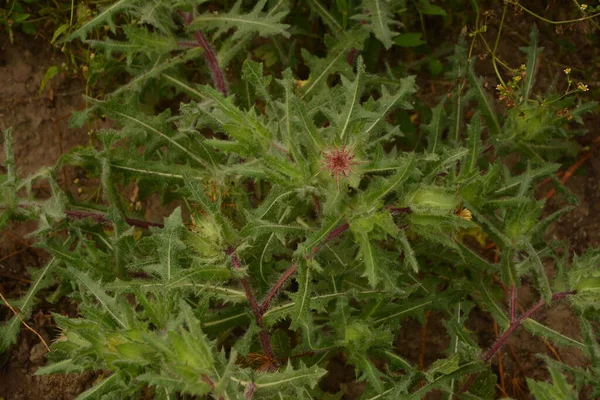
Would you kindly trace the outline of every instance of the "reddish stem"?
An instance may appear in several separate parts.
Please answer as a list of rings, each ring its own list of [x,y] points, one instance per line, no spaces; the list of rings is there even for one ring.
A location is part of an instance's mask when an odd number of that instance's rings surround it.
[[[261,329],[260,336],[261,342],[266,355],[271,359],[275,359],[268,335],[263,326],[263,315],[250,286],[250,284],[247,278],[242,278],[241,283],[245,292],[246,296],[256,320],[257,326]],[[232,265],[235,270],[241,270],[241,263],[233,247],[228,247],[225,252],[226,254],[231,256]]]
[[[412,209],[411,211],[410,207],[400,207],[386,206],[386,207],[390,212],[393,216],[394,215],[402,213],[412,213]]]
[[[347,58],[346,60],[348,65],[353,66],[355,62],[358,52],[355,48],[352,48],[347,56]]]
[[[105,224],[111,222],[105,214],[85,211],[71,210],[67,210],[65,213],[68,218],[75,219],[85,219],[87,218],[92,219],[99,223]],[[163,227],[163,224],[130,218],[125,217],[125,221],[128,225],[138,227],[143,229],[147,229],[150,227]]]
[[[111,222],[106,215],[106,214],[94,212],[79,210],[66,210],[65,214],[67,218],[76,219],[85,219],[87,218],[92,219],[99,223],[104,224],[112,223]],[[125,217],[125,221],[128,225],[138,227],[143,229],[147,229],[151,227],[163,227],[164,225],[160,223],[152,222],[131,218]],[[27,205],[18,205],[18,208],[24,209],[28,209],[30,207]]]
[[[510,322],[513,323],[516,319],[516,288],[514,284],[512,284],[510,290]]]
[[[92,219],[100,224],[107,224],[112,223],[105,214],[88,211],[78,210],[66,210],[65,214],[67,218],[76,219],[85,219],[87,218]],[[153,226],[161,229],[164,225],[159,222],[155,222],[145,221],[140,219],[130,218],[125,217],[125,221],[128,225],[137,227],[138,228],[147,229]],[[23,204],[19,204],[17,208],[27,209],[30,207]]]
[[[345,223],[330,231],[325,239],[322,244],[313,247],[311,251],[312,255],[314,255],[324,246],[330,241],[339,236],[348,229],[349,229],[349,223]]]
[[[293,262],[274,285],[269,292],[265,298],[261,306],[261,311],[264,315],[268,309],[271,301],[275,297],[282,287],[286,282],[297,270],[297,262]],[[311,251],[312,255],[314,255],[326,244],[333,239],[339,236],[349,228],[349,223],[345,223],[331,230],[321,245],[314,246]]]
[[[318,216],[320,217],[322,213],[321,206],[319,200],[317,196],[313,194],[312,196],[313,202],[314,205]]]
[[[277,294],[285,283],[297,270],[297,262],[294,262],[282,275],[279,279],[271,289],[264,300],[260,308],[261,312],[264,314],[268,309],[271,301]]]
[[[547,303],[541,298],[538,302],[520,316],[510,323],[509,327],[493,345],[483,358],[484,363],[489,362],[492,357],[504,346],[512,335],[522,324],[525,319],[530,318],[541,308]],[[577,293],[574,291],[567,291],[565,292],[560,292],[552,295],[551,301],[557,301]],[[466,392],[479,374],[472,374],[470,377],[461,389],[461,393]]]
[[[216,88],[226,97],[227,95],[227,91],[224,76],[218,62],[216,54],[208,42],[203,33],[199,30],[195,30],[194,35],[199,46],[202,47],[205,52],[206,60],[211,71]],[[179,12],[185,24],[188,25],[192,22],[192,14],[188,12]]]

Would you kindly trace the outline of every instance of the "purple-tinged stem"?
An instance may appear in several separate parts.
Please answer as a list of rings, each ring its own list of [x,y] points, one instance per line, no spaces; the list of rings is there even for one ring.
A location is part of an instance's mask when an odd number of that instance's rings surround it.
[[[260,311],[264,314],[269,310],[270,303],[290,277],[297,271],[297,262],[293,262],[286,270],[271,289],[265,298],[261,306]],[[313,247],[311,252],[314,255],[326,244],[330,241],[339,236],[349,228],[349,223],[345,223],[330,231],[322,244]]]
[[[516,288],[514,284],[512,284],[510,290],[510,322],[513,323],[516,319]]]
[[[269,309],[270,303],[280,290],[285,283],[297,270],[297,264],[295,261],[282,275],[279,279],[274,285],[269,292],[261,305],[260,309],[263,314]]]
[[[348,65],[353,66],[357,57],[358,53],[358,51],[354,48],[352,48],[348,54],[346,60]]]
[[[202,374],[201,377],[202,381],[207,384],[210,388],[210,389],[213,393],[215,390],[215,386],[214,382],[208,375],[204,374]],[[224,397],[219,395],[218,400],[224,400]]]
[[[257,326],[261,329],[260,336],[261,342],[266,355],[271,359],[275,359],[268,335],[263,326],[263,315],[250,286],[250,284],[247,278],[243,278],[241,281],[242,286],[244,289],[246,296],[256,320]],[[230,246],[225,252],[226,254],[231,256],[232,264],[235,270],[241,270],[241,264],[239,259],[235,253],[235,250]]]
[[[394,215],[404,213],[408,213],[408,214],[412,213],[412,209],[411,211],[410,207],[397,207],[387,206],[386,208],[389,210],[392,215]]]
[[[311,253],[312,251],[312,255],[314,255],[324,246],[330,241],[339,236],[348,229],[349,229],[349,223],[345,223],[330,231],[325,239],[322,244],[313,247]]]
[[[530,318],[541,308],[547,303],[541,298],[538,302],[520,316],[510,323],[509,327],[493,345],[483,358],[484,363],[489,362],[494,355],[504,346],[512,335],[522,324],[525,319]],[[554,301],[560,300],[572,295],[576,294],[576,291],[566,291],[553,294],[551,300]],[[466,392],[478,376],[478,374],[472,374],[461,389],[461,393]],[[511,304],[511,313],[513,312]],[[512,299],[512,292],[511,297]]]
[[[252,400],[257,387],[256,388],[256,384],[254,382],[250,382],[245,392],[244,391],[244,396],[246,400]]]
[[[65,213],[68,218],[75,219],[85,219],[87,218],[92,219],[99,223],[105,224],[111,222],[105,214],[85,211],[71,210],[67,210]],[[128,225],[138,227],[143,229],[147,229],[150,227],[163,227],[163,224],[130,218],[125,218],[125,221]]]
[[[66,217],[72,219],[92,219],[99,223],[104,224],[112,223],[111,222],[106,215],[106,214],[94,212],[79,210],[66,210],[65,213]],[[151,227],[163,227],[163,224],[159,223],[142,220],[131,218],[126,217],[125,221],[128,225],[138,227],[143,229],[147,229]],[[31,208],[27,205],[18,205],[18,208],[25,209]]]
[[[216,88],[226,97],[227,95],[227,91],[224,76],[218,62],[216,54],[204,35],[200,30],[195,30],[194,35],[199,46],[202,47],[205,52],[206,60],[211,71]],[[192,14],[188,12],[180,12],[180,13],[185,25],[189,25],[192,21]]]

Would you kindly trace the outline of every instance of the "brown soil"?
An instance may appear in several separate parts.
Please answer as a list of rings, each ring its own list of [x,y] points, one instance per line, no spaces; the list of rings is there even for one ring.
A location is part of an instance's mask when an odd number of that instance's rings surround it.
[[[0,88],[0,129],[13,128],[14,149],[17,171],[22,176],[33,173],[41,167],[55,164],[62,153],[77,145],[86,144],[88,134],[82,130],[67,130],[67,122],[71,112],[83,106],[82,94],[84,89],[84,84],[60,73],[42,95],[38,94],[41,81],[48,67],[61,64],[64,59],[52,53],[47,44],[28,37],[17,36],[14,45],[9,44],[7,36],[0,34]],[[34,376],[34,372],[46,362],[45,357],[46,350],[39,338],[23,327],[17,342],[12,351],[0,355],[0,398],[7,400],[53,399],[57,400],[74,398],[92,384],[95,374]],[[8,299],[20,297],[26,292],[29,282],[27,269],[42,266],[46,258],[44,252],[30,247],[32,241],[25,236],[35,228],[33,223],[19,224],[15,223],[6,228],[0,237],[0,292]],[[29,320],[29,325],[43,336],[46,342],[50,342],[58,332],[51,326],[50,311],[65,311],[46,304]],[[4,304],[0,307],[0,320],[7,320],[12,314]],[[42,196],[47,189],[41,184],[33,189]],[[64,186],[66,175],[58,178]],[[4,160],[3,149],[0,160]],[[69,307],[67,303],[60,308]]]

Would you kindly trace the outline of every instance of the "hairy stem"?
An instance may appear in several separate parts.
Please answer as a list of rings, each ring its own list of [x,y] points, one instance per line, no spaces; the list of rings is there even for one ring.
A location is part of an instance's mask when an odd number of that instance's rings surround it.
[[[492,346],[488,352],[484,355],[483,359],[484,363],[489,362],[494,355],[504,346],[515,331],[522,325],[523,321],[531,317],[541,308],[546,305],[545,300],[541,299],[528,310],[524,312],[521,316],[513,320],[511,318],[511,322],[507,330],[502,335]],[[554,301],[560,300],[577,293],[574,291],[566,291],[553,294],[551,300]],[[461,393],[466,392],[478,376],[478,374],[472,374],[461,389]],[[511,316],[513,313],[511,304]],[[513,296],[511,294],[511,301]]]
[[[512,284],[510,290],[510,322],[513,323],[516,319],[516,288],[514,284]]]
[[[108,223],[110,222],[106,215],[106,214],[91,212],[87,211],[73,210],[69,210],[65,211],[67,218],[74,219],[85,219],[87,218],[92,219],[99,223]],[[147,229],[150,227],[163,227],[163,224],[125,217],[125,221],[128,225],[138,227],[143,229]]]
[[[261,306],[261,313],[264,314],[269,308],[271,300],[277,295],[283,286],[286,282],[297,270],[297,264],[295,261],[282,275],[279,279],[274,285],[269,292],[265,298]]]
[[[263,314],[264,314],[258,304],[250,286],[250,284],[247,278],[242,278],[241,283],[245,292],[246,296],[256,320],[257,326],[261,329],[260,336],[262,346],[266,356],[271,359],[275,359],[269,337],[263,325]],[[224,252],[231,257],[232,265],[235,270],[241,270],[241,263],[233,247],[230,247]]]
[[[111,223],[106,214],[97,212],[86,211],[82,210],[66,210],[65,213],[66,217],[70,219],[92,219],[101,224]],[[152,222],[148,221],[125,217],[125,221],[128,225],[145,229],[152,227],[157,227],[162,228],[164,225],[161,223]],[[21,204],[17,207],[23,209],[27,209],[34,205],[25,204]],[[5,208],[0,207],[0,210]]]
[[[204,35],[200,30],[195,30],[194,35],[199,46],[202,47],[205,52],[206,61],[211,71],[215,86],[224,96],[227,96],[227,91],[224,76],[218,62],[216,54]],[[188,12],[180,12],[180,14],[186,26],[192,22],[192,14]]]

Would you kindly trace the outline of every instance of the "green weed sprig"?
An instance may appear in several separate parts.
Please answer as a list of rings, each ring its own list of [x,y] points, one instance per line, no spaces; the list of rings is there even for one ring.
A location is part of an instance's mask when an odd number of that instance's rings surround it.
[[[435,107],[428,109],[417,138],[408,116],[418,104],[416,79],[391,66],[389,77],[370,72],[362,57],[372,49],[371,35],[391,50],[400,36],[394,15],[409,11],[383,0],[364,0],[358,9],[312,0],[301,10],[285,1],[260,1],[246,9],[241,1],[199,6],[203,1],[120,0],[106,5],[62,39],[81,39],[128,76],[128,82],[99,99],[88,98],[90,108],[73,115],[71,125],[80,126],[98,116],[111,120],[114,128],[97,130],[92,134],[93,145],[64,154],[56,166],[22,178],[14,167],[11,131],[5,132],[6,172],[0,176],[1,226],[12,220],[37,219],[36,239],[52,260],[32,277],[32,286],[17,303],[21,313],[0,326],[0,349],[6,350],[14,343],[22,321],[30,317],[37,295],[56,301],[67,295],[80,305],[77,318],[53,315],[61,333],[38,374],[105,370],[104,377],[80,398],[104,397],[173,399],[183,396],[231,399],[325,398],[329,395],[319,386],[334,358],[343,358],[364,385],[364,399],[420,399],[434,389],[452,397],[495,398],[496,375],[488,364],[520,327],[555,343],[578,348],[590,360],[587,367],[575,367],[545,359],[554,383],[527,381],[531,392],[540,399],[558,393],[565,398],[584,391],[598,391],[600,353],[595,340],[599,286],[597,249],[574,258],[564,257],[566,244],[544,242],[544,231],[570,208],[542,217],[544,203],[536,197],[538,183],[549,179],[566,199],[573,200],[555,176],[572,131],[568,126],[597,105],[579,102],[575,92],[539,94],[535,89],[536,64],[542,50],[535,28],[523,52],[525,61],[502,86],[504,107],[499,106],[474,68],[472,53],[462,37],[448,63],[445,76],[454,84]],[[434,311],[441,317],[450,344],[441,358],[422,368],[393,343],[411,317],[423,321]],[[541,307],[566,299],[580,320],[581,342],[531,319]],[[70,164],[99,179],[98,201],[84,201],[55,181],[56,172]],[[473,313],[490,315],[502,333],[489,350],[483,350],[468,325]],[[175,205],[161,224],[142,219],[138,205],[154,197]],[[518,317],[516,291],[521,286],[530,285],[541,299]],[[312,18],[330,29],[316,49],[305,21]],[[417,3],[417,14],[443,17],[446,11],[425,0]],[[30,187],[41,179],[49,183],[53,196],[37,200]],[[506,154],[519,163],[515,169],[502,163]],[[485,31],[477,22],[472,38],[482,38]],[[134,200],[120,191],[134,186]],[[490,51],[496,59],[499,36]],[[567,373],[577,378],[567,385]]]

